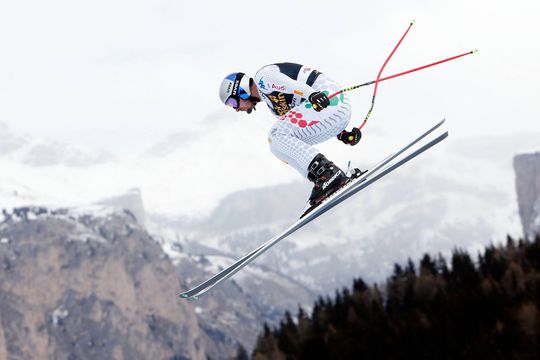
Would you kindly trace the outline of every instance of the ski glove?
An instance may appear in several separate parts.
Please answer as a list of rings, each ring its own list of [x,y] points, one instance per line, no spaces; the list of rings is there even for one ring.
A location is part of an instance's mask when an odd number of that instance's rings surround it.
[[[355,127],[350,132],[345,130],[344,130],[339,134],[337,136],[338,139],[348,145],[354,146],[354,145],[358,144],[362,136],[360,129]]]
[[[308,99],[309,101],[312,105],[314,110],[318,112],[327,107],[330,105],[330,101],[327,95],[321,92],[318,92],[318,91],[311,94]]]

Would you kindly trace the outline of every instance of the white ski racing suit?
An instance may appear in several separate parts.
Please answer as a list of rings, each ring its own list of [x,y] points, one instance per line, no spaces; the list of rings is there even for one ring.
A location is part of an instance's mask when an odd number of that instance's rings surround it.
[[[349,100],[345,94],[341,94],[330,99],[330,105],[319,112],[315,111],[308,100],[309,95],[316,91],[324,92],[328,96],[341,89],[336,83],[317,70],[307,66],[291,63],[278,63],[265,66],[256,73],[254,80],[261,96],[271,110],[278,119],[271,129],[268,136],[272,153],[281,160],[294,167],[302,176],[307,177],[309,165],[319,152],[313,145],[326,141],[340,133],[348,125],[351,116]]]

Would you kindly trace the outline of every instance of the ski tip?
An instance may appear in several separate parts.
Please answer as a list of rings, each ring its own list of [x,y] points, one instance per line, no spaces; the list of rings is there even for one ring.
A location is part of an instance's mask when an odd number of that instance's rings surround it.
[[[477,49],[475,49],[471,51],[471,55],[472,54],[478,53],[479,50]]]
[[[183,299],[187,299],[188,301],[197,300],[199,299],[199,296],[195,295],[196,296],[191,296],[185,293],[181,293],[183,294],[179,294],[179,297]]]
[[[412,25],[414,25],[416,21],[416,19],[412,19],[410,23]]]

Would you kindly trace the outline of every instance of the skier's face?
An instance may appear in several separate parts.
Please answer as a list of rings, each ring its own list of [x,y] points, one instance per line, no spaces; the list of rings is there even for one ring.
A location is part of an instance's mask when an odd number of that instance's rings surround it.
[[[243,112],[248,112],[248,114],[252,112],[251,111],[255,109],[255,103],[249,100],[240,99],[239,105],[235,110],[238,112],[242,111]]]

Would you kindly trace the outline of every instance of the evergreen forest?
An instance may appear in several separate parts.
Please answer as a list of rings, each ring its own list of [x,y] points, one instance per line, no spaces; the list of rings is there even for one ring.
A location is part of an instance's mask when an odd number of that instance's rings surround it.
[[[410,259],[405,266],[395,265],[392,274],[383,285],[368,285],[361,278],[354,280],[352,287],[337,291],[333,299],[320,297],[314,305],[311,314],[300,308],[295,316],[286,312],[279,326],[271,329],[266,323],[251,356],[254,360],[275,359],[540,359],[540,235],[534,240],[515,240],[509,237],[505,245],[488,247],[475,259],[463,250],[454,250],[449,262],[440,255],[436,257],[424,255],[417,266]],[[238,358],[250,358],[242,347],[238,353]]]

